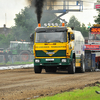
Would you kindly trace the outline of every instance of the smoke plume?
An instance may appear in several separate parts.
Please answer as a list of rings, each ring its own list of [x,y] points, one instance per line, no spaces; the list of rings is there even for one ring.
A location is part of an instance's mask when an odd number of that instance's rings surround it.
[[[28,0],[28,1],[33,8],[34,6],[36,10],[35,11],[37,15],[37,20],[39,24],[40,22],[40,21],[42,14],[42,10],[44,3],[45,0]]]
[[[37,15],[37,19],[38,23],[40,23],[42,15],[43,5],[44,7],[44,2],[47,2],[49,4],[53,2],[53,3],[57,1],[55,0],[28,0],[28,4],[29,3],[31,7],[35,7],[35,12]]]
[[[42,15],[43,9],[45,3],[50,6],[47,7],[51,8],[50,7],[52,8],[52,5],[58,2],[59,5],[61,3],[59,1],[61,0],[27,0],[31,7],[35,7],[35,12],[37,16],[37,20],[39,24],[40,23]],[[85,1],[83,0],[84,4],[84,5],[82,6],[87,7],[91,4],[90,3],[89,1],[91,0]],[[64,0],[66,1],[73,1],[71,2],[76,1],[78,1],[76,0]],[[79,0],[80,1],[82,0]],[[94,1],[95,0],[93,0],[93,1]],[[73,3],[72,2],[72,4],[73,4]],[[60,8],[60,7],[59,6],[59,8]],[[62,1],[63,1],[63,0],[62,0]]]

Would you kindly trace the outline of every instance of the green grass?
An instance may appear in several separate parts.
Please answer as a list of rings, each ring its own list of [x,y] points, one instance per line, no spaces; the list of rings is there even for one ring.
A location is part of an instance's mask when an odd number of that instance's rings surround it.
[[[100,91],[100,87],[96,86],[92,87],[87,87],[83,89],[78,89],[68,92],[60,93],[62,94],[57,94],[53,96],[43,97],[35,99],[31,99],[34,100],[100,100],[100,94],[98,94],[94,91]]]
[[[9,62],[5,63],[0,63],[0,65],[14,65],[27,64],[32,64],[34,62],[18,62],[10,63],[12,62]]]

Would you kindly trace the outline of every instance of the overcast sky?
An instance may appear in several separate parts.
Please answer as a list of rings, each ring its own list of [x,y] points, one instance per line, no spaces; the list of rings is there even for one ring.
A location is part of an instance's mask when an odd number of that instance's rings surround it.
[[[62,17],[64,20],[65,18],[67,22],[68,22],[71,16],[74,15],[79,21],[80,22],[82,23],[80,24],[84,23],[87,27],[90,21],[91,24],[95,24],[94,20],[94,16],[98,16],[98,12],[97,12],[95,8],[94,10],[94,2],[95,4],[97,0],[83,0],[83,11],[81,12],[70,12]]]
[[[5,23],[7,27],[10,27],[16,25],[14,23],[15,14],[19,14],[17,13],[21,12],[21,9],[24,9],[25,6],[28,6],[26,2],[25,1],[27,0],[0,0],[0,28],[1,26],[2,28]],[[94,3],[97,1],[95,0],[84,0],[84,4],[83,8],[84,8],[83,12],[70,12],[63,16],[62,18],[64,19],[68,22],[71,16],[73,15],[80,21],[78,22],[85,23],[87,27],[87,25],[90,21],[91,24],[94,24],[94,20],[93,16],[97,16],[98,15],[96,10],[94,8]]]
[[[28,5],[26,4],[25,0],[0,0],[0,27],[4,27],[3,26],[5,23],[7,27],[10,27],[15,25],[14,22],[15,14],[17,14],[22,11],[20,10],[25,8],[24,7]]]

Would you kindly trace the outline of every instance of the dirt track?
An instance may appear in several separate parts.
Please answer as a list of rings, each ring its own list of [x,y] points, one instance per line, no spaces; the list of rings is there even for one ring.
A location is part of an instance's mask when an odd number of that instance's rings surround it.
[[[100,72],[91,72],[81,73],[71,74],[67,74],[67,72],[58,72],[54,74],[55,73],[45,73],[45,71],[42,71],[42,74],[34,74],[34,70],[32,69],[16,69],[14,70],[8,70],[0,71],[0,100],[24,100],[37,97],[44,96],[53,95],[57,93],[60,93],[66,91],[72,90],[78,88],[82,88],[86,86],[88,85],[86,84],[91,84],[97,82],[97,81],[100,82]]]

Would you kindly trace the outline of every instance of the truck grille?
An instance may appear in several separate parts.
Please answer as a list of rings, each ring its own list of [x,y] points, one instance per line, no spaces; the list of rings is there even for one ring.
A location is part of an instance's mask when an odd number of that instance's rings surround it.
[[[36,53],[36,57],[62,57],[66,56],[66,50],[58,50],[55,54],[54,52],[53,54],[54,50],[47,50],[47,53],[41,50],[37,50]],[[52,55],[50,55],[51,52]]]

